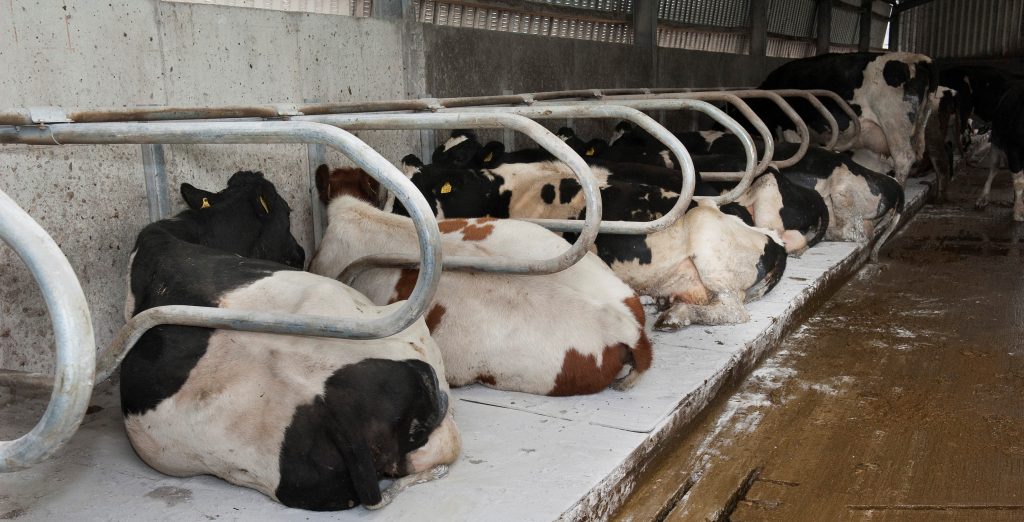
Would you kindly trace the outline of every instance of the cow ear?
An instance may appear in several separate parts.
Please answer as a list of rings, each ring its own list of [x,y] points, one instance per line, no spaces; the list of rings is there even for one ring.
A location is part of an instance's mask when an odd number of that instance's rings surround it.
[[[321,164],[317,169],[315,173],[315,182],[318,194],[320,199],[325,205],[328,204],[331,196],[330,185],[330,168],[325,164]]]
[[[211,201],[215,194],[195,187],[188,183],[183,183],[180,188],[181,195],[188,207],[192,209],[203,209],[212,207]]]
[[[316,403],[329,425],[328,433],[345,462],[346,468],[359,501],[365,506],[374,506],[380,504],[382,500],[379,484],[379,480],[369,447],[363,437],[357,432],[349,428],[350,424],[342,422],[327,405],[322,396],[317,396]]]
[[[477,154],[477,162],[481,168],[493,168],[501,164],[505,149],[504,145],[501,143],[493,140],[483,147]]]

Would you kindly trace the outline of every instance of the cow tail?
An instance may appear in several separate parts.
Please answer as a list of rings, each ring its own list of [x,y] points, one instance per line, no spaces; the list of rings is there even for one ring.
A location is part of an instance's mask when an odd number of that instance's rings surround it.
[[[323,396],[317,396],[315,401],[327,426],[327,432],[331,440],[342,457],[353,487],[361,504],[368,507],[380,504],[383,500],[379,486],[377,473],[371,454],[370,449],[360,434],[352,432],[345,423],[340,422],[336,415],[326,403]]]
[[[823,198],[814,190],[814,206],[818,212],[819,218],[810,237],[806,238],[808,247],[814,246],[823,240],[826,236],[830,221],[828,208]]]
[[[771,238],[766,236],[766,243],[763,252],[758,261],[757,269],[758,275],[757,281],[747,290],[745,296],[747,302],[761,297],[775,287],[781,279],[785,269],[788,256],[784,247]]]

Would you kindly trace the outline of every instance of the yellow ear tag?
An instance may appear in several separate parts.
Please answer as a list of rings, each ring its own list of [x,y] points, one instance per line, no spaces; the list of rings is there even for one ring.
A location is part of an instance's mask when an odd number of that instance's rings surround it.
[[[585,153],[586,156],[594,156],[596,152],[596,149],[593,147],[589,148],[588,148]]]
[[[493,157],[493,152],[489,152],[483,159],[484,163],[492,161]]]
[[[203,197],[201,205],[201,209],[204,209],[212,207],[207,198]]]
[[[267,214],[271,213],[270,212],[269,208],[267,203],[262,196],[258,196],[260,204],[261,204]]]
[[[440,192],[442,194],[447,194],[451,192],[452,192],[452,185],[448,182],[447,182],[441,187]]]

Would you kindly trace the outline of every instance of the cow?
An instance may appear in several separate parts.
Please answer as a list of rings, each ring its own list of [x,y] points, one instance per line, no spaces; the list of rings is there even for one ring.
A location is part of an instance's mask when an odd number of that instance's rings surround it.
[[[904,185],[913,165],[922,158],[925,151],[925,129],[933,104],[932,98],[938,86],[937,71],[930,58],[921,54],[857,52],[825,54],[788,62],[772,71],[760,85],[758,89],[824,89],[833,91],[847,101],[858,115],[861,129],[860,135],[843,147],[857,149],[855,157],[859,163],[880,172],[892,169],[897,180]],[[806,122],[812,134],[821,141],[830,134],[823,117],[807,101],[795,99],[790,103]],[[773,103],[763,100],[749,100],[750,104],[771,129],[790,129],[792,124]],[[831,99],[822,99],[823,103],[836,119],[842,133],[850,127],[849,117]]]
[[[519,275],[444,271],[427,315],[427,326],[442,352],[448,384],[455,387],[478,383],[502,390],[557,396],[597,393],[611,385],[621,390],[629,389],[651,365],[651,345],[644,330],[645,316],[638,296],[595,255],[591,253],[564,271],[543,275]],[[337,169],[332,172],[322,164],[315,173],[320,199],[328,205],[328,224],[322,243],[311,264],[310,271],[336,279],[351,263],[369,254],[417,254],[416,233],[410,218],[376,208],[380,186],[361,169]],[[516,220],[486,218],[468,219],[440,219],[443,255],[539,259],[556,257],[570,247],[559,235],[535,224]],[[379,305],[407,298],[418,271],[379,268],[361,271],[351,284]],[[629,365],[630,372],[619,380],[615,379]]]
[[[675,330],[689,324],[721,324],[745,322],[750,318],[742,303],[760,297],[776,285],[785,270],[786,255],[780,239],[772,232],[747,226],[737,217],[724,214],[710,202],[694,206],[670,227],[649,235],[599,235],[595,244],[596,253],[625,282],[640,294],[656,297],[664,310],[654,324],[657,330]],[[555,161],[528,163],[505,163],[502,156],[491,157],[492,168],[479,169],[451,168],[423,164],[411,154],[403,159],[403,168],[437,214],[446,218],[503,217],[578,219],[585,209],[581,188],[565,164]],[[591,171],[600,187],[605,220],[649,221],[667,213],[679,195],[653,185],[614,181],[606,169],[594,166]],[[405,212],[399,204],[387,203],[398,212]]]
[[[992,131],[991,140],[993,148],[1005,155],[1007,166],[1013,177],[1014,200],[1013,213],[1013,219],[1019,222],[1024,221],[1024,80],[1010,84],[998,103],[992,125]],[[986,189],[990,185],[995,169],[995,163],[993,162]]]
[[[980,65],[961,65],[943,69],[940,73],[940,84],[956,90],[960,93],[956,100],[956,110],[958,117],[961,140],[971,152],[988,149],[984,139],[975,140],[975,130],[994,123],[997,118],[1008,124],[1005,114],[1000,111],[1002,98],[1014,84],[1024,80],[1024,76],[990,66]],[[982,190],[975,203],[975,208],[984,209],[989,203],[990,191],[1001,160],[1009,158],[1003,154],[989,156],[989,173]],[[1004,134],[1012,143],[1012,124],[1004,125]],[[1001,108],[1013,111],[1012,103]],[[995,147],[1001,152],[1005,152],[1001,147]],[[962,155],[968,151],[961,150]],[[1011,131],[1009,135],[1005,131]]]
[[[293,336],[168,325],[150,328],[127,355],[120,366],[120,398],[127,436],[141,459],[160,472],[181,477],[208,474],[257,490],[287,506],[311,510],[345,510],[361,504],[372,509],[386,504],[400,487],[439,476],[460,452],[460,439],[449,402],[442,358],[422,319],[402,332],[379,340],[351,340]],[[306,255],[290,233],[289,206],[260,172],[239,171],[230,177],[226,188],[215,194],[184,183],[180,189],[188,208],[174,217],[149,224],[139,234],[130,258],[126,314],[132,316],[163,305],[193,305],[228,309],[371,320],[392,313],[400,304],[378,307],[360,293],[332,279],[302,271]],[[379,479],[402,477],[382,493]]]
[[[834,241],[848,241],[867,242],[878,236],[877,246],[881,246],[889,232],[893,231],[904,203],[904,192],[898,182],[892,178],[875,172],[856,163],[846,155],[811,145],[802,159],[792,166],[776,170],[771,166],[767,172],[774,173],[780,187],[792,185],[818,193],[827,212],[824,239]],[[737,171],[743,168],[744,149],[739,138],[733,133],[682,133],[703,155],[693,155],[694,162],[700,171]],[[788,158],[797,152],[798,145],[789,143],[775,143],[775,155]],[[793,204],[790,209],[805,209],[818,204],[818,198],[812,198],[801,204]],[[782,199],[801,197],[803,193],[790,189],[782,189]],[[643,145],[633,150],[650,150],[653,145],[637,128],[638,135],[644,139]],[[797,228],[795,217],[789,215],[789,223],[785,225],[786,230]],[[748,191],[741,200],[748,201],[757,192]],[[723,205],[723,211],[739,214],[728,205]],[[755,140],[760,155],[763,151],[763,144]],[[666,161],[674,167],[672,159],[663,151]],[[719,190],[723,190],[725,185],[711,183]],[[802,215],[814,218],[814,214],[804,211]],[[761,198],[770,197],[774,194],[769,191]],[[619,151],[624,155],[635,153]],[[764,221],[757,226],[766,226]]]

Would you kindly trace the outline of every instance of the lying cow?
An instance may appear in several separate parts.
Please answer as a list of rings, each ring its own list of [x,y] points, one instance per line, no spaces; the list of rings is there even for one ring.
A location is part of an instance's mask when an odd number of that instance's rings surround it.
[[[833,241],[849,241],[866,242],[874,238],[880,232],[893,230],[904,204],[904,192],[899,183],[892,178],[867,169],[843,154],[829,151],[821,147],[811,146],[799,162],[779,171],[770,168],[781,188],[791,184],[818,193],[827,212],[825,239]],[[742,169],[744,151],[741,141],[733,133],[681,133],[699,151],[704,151],[705,155],[694,155],[693,159],[698,169],[706,171],[737,171]],[[798,145],[787,143],[775,143],[776,157],[790,157],[798,150]],[[639,150],[650,151],[655,146],[637,129],[636,134],[643,140]],[[819,198],[805,199],[806,203],[791,205],[795,209],[805,209],[818,204]],[[801,192],[785,188],[781,191],[784,211],[786,193],[791,198],[802,196]],[[790,216],[786,229],[798,228],[796,217]],[[759,191],[749,191],[743,196],[748,199]],[[762,143],[756,140],[759,155],[763,152]],[[631,154],[620,149],[619,156]],[[676,166],[665,154],[670,166]],[[813,222],[805,217],[803,223]],[[769,190],[764,198],[773,195]],[[719,184],[718,191],[726,188]],[[805,211],[804,216],[814,217]],[[767,226],[764,221],[757,226]],[[781,211],[782,218],[788,217]],[[877,244],[884,243],[884,237]],[[728,211],[728,205],[722,209]]]
[[[382,495],[378,481],[385,477],[429,478],[437,466],[454,462],[460,449],[460,438],[451,413],[440,353],[422,320],[397,335],[370,341],[287,336],[169,325],[153,328],[143,335],[121,364],[120,394],[127,435],[140,458],[157,470],[172,476],[214,475],[233,483],[255,489],[288,506],[313,510],[341,510],[360,504],[376,508],[390,500],[389,490]],[[151,223],[140,232],[130,260],[126,314],[134,315],[154,307],[179,304],[369,320],[386,315],[400,305],[378,307],[356,291],[333,280],[301,271],[305,255],[289,231],[289,207],[261,173],[239,172],[230,177],[227,188],[215,194],[184,184],[180,190],[189,208],[173,218]]]
[[[774,231],[782,240],[788,254],[798,255],[822,240],[829,226],[829,213],[822,196],[813,190],[794,183],[776,169],[770,168],[752,180],[749,188],[734,202],[721,206],[722,211],[739,217],[749,225]],[[615,141],[608,147],[602,147],[591,142],[584,153],[592,164],[607,167],[618,179],[654,184],[666,189],[680,186],[681,178],[678,162],[663,145],[641,129],[635,128],[628,122],[620,122],[616,128]],[[698,175],[695,196],[716,196],[729,190],[733,184],[706,182],[700,179],[699,172],[742,171],[744,166],[742,146],[736,138],[737,151],[729,151],[730,156],[709,155],[712,146],[727,135],[717,130],[676,134],[691,152]],[[636,165],[632,162],[643,163],[647,166]]]
[[[925,127],[930,115],[933,94],[938,86],[937,71],[929,57],[923,55],[906,53],[878,53],[861,52],[826,54],[787,62],[770,73],[758,89],[825,89],[838,93],[858,114],[862,132],[851,142],[843,144],[845,148],[857,149],[856,159],[867,167],[880,172],[894,170],[896,179],[904,185],[914,163],[921,159],[925,151]],[[808,125],[813,135],[823,143],[830,133],[823,117],[806,100],[794,99],[789,102]],[[764,100],[750,100],[749,104],[755,109],[769,127],[775,129],[792,129],[792,123],[775,105]],[[821,101],[837,120],[842,134],[850,127],[849,117],[831,100],[826,98]],[[882,160],[890,157],[891,164]]]
[[[1013,176],[1014,197],[1013,216],[1014,221],[1024,221],[1024,81],[1009,84],[1006,92],[999,101],[993,122],[991,140],[993,148],[1005,154],[1008,168]],[[995,168],[993,163],[993,172],[990,172],[990,184]]]
[[[597,393],[612,384],[627,364],[632,371],[616,384],[619,389],[628,388],[651,364],[651,346],[644,331],[644,313],[638,297],[595,255],[589,254],[568,269],[550,275],[513,275],[444,271],[427,317],[427,326],[440,348],[445,362],[446,378],[451,387],[480,383],[499,389],[557,396]],[[410,218],[382,211],[374,205],[380,186],[361,169],[337,169],[332,173],[322,164],[315,174],[321,199],[328,204],[328,226],[321,246],[310,266],[310,271],[336,279],[353,261],[369,255],[390,253],[417,254],[416,234]],[[543,259],[558,256],[570,246],[558,235],[530,222],[482,218],[439,220],[444,255]],[[407,298],[417,275],[417,270],[368,269],[357,275],[351,284],[379,304]]]
[[[683,217],[667,229],[648,235],[600,235],[595,244],[597,254],[624,281],[639,293],[656,297],[667,307],[655,324],[656,329],[671,330],[690,324],[719,324],[745,322],[749,317],[743,306],[744,302],[762,296],[778,282],[785,268],[786,256],[780,240],[746,225],[738,218],[724,214],[711,203],[692,207]],[[489,169],[448,168],[422,165],[413,155],[403,159],[405,169],[437,214],[448,218],[485,216],[578,219],[585,208],[580,186],[564,163],[551,161],[535,163],[504,163],[501,157],[490,158],[498,165]],[[592,171],[601,189],[605,220],[649,221],[663,215],[673,206],[679,194],[651,185],[613,181],[605,168],[593,167]],[[394,204],[396,211],[404,212],[400,205]]]

